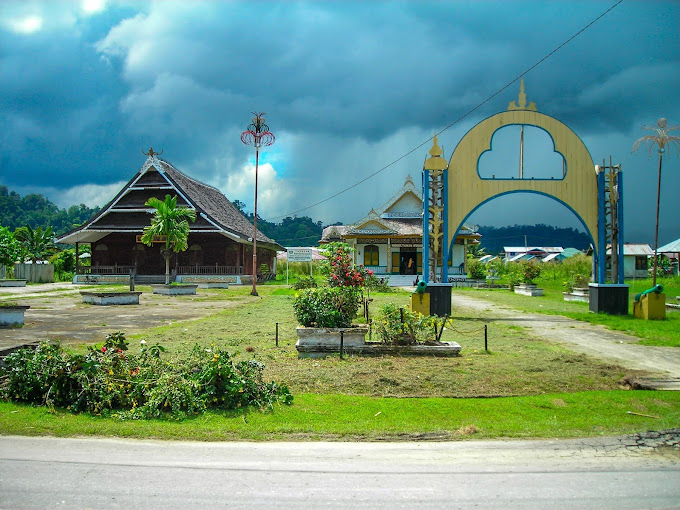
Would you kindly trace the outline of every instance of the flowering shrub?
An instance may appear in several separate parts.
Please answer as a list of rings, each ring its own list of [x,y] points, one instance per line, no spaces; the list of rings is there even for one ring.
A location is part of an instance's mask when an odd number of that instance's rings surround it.
[[[35,349],[21,349],[8,355],[0,372],[0,378],[6,378],[0,389],[0,397],[16,401],[65,408],[74,412],[87,412],[126,419],[140,419],[170,417],[178,419],[203,412],[209,409],[230,409],[247,406],[270,408],[275,402],[292,403],[292,396],[287,387],[262,381],[264,365],[254,360],[233,362],[228,352],[196,345],[186,358],[168,361],[161,358],[162,347],[158,345],[148,348],[143,343],[139,354],[130,354],[122,332],[109,336],[104,346],[98,349],[91,347],[85,355],[69,353],[56,344],[42,343]]]
[[[425,316],[406,307],[401,309],[392,303],[389,303],[381,307],[379,314],[373,321],[374,327],[377,334],[383,343],[389,344],[404,345],[428,342],[435,341],[435,331],[434,329],[437,319],[433,317]]]
[[[328,243],[322,253],[327,258],[322,262],[321,269],[322,274],[326,275],[328,285],[332,287],[346,286],[351,287],[358,287],[363,286],[365,278],[373,273],[368,271],[363,266],[353,267],[351,255],[351,250],[346,243]]]
[[[360,298],[358,291],[351,287],[322,287],[303,290],[295,295],[293,303],[294,313],[299,324],[306,327],[332,328],[349,327],[359,308]]]
[[[522,261],[520,265],[521,269],[522,276],[522,280],[524,283],[531,284],[535,283],[535,281],[541,273],[541,267],[538,262],[530,261]]]

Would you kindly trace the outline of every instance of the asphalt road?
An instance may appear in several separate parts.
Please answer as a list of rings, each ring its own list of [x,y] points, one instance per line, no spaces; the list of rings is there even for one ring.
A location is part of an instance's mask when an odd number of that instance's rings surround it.
[[[399,508],[570,509],[661,509],[680,508],[680,452],[676,448],[648,446],[633,437],[558,441],[502,441],[433,443],[212,443],[10,437],[0,437],[0,509],[48,508],[158,508],[169,509],[218,508],[241,509],[395,509]]]

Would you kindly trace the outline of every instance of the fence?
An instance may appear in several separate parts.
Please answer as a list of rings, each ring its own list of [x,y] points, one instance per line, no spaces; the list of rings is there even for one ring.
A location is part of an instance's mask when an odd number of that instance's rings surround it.
[[[187,275],[204,275],[208,274],[211,275],[238,275],[243,274],[243,266],[221,266],[217,265],[211,266],[201,266],[196,265],[192,266],[178,266],[178,274]]]
[[[14,263],[14,278],[26,280],[32,283],[39,283],[54,282],[54,264],[36,264]]]

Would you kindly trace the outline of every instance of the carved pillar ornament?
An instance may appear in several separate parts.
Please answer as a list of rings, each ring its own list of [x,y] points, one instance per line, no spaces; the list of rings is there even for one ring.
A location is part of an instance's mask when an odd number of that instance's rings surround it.
[[[423,197],[427,208],[425,212],[428,219],[428,228],[423,233],[423,244],[427,243],[428,260],[424,261],[428,269],[424,273],[429,281],[436,281],[436,273],[438,261],[442,260],[442,264],[446,263],[445,247],[443,243],[444,205],[444,174],[449,166],[443,157],[443,151],[439,146],[436,134],[433,139],[433,145],[429,152],[430,157],[425,160],[424,167],[424,174],[427,181],[425,188],[427,196]]]

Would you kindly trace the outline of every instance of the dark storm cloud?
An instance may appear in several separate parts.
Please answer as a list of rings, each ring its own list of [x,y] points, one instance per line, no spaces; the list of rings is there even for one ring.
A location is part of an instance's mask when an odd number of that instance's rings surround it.
[[[2,139],[0,183],[19,186],[40,185],[66,189],[82,183],[109,184],[128,179],[142,164],[141,148],[161,148],[176,166],[211,184],[233,187],[223,192],[250,204],[246,166],[253,152],[239,142],[239,134],[249,123],[251,110],[265,111],[278,140],[271,150],[270,188],[293,200],[262,202],[266,216],[288,213],[330,195],[384,166],[473,108],[609,7],[610,2],[164,2],[114,3],[92,17],[79,16],[75,3],[37,2],[39,8],[61,15],[71,13],[72,22],[26,34],[0,27],[0,95]],[[584,139],[595,160],[612,153],[634,169],[647,167],[647,158],[630,156],[630,145],[661,114],[678,123],[680,107],[674,87],[680,79],[679,4],[670,2],[625,2],[526,76],[527,94],[540,111],[562,120]],[[337,201],[303,213],[325,221],[354,221],[391,196],[410,172],[417,183],[428,145]],[[504,110],[517,93],[517,83],[440,137],[448,156],[462,135],[480,119]],[[8,20],[21,3],[9,2],[4,7]],[[646,197],[637,205],[646,210],[654,201]],[[640,190],[654,186],[639,178]]]

